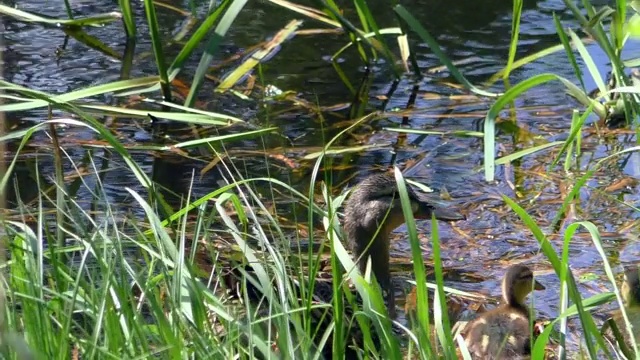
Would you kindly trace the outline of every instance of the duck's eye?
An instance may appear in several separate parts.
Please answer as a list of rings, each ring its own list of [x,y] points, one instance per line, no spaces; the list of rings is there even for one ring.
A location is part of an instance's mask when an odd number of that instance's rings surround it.
[[[531,273],[527,274],[524,274],[520,276],[520,280],[525,281],[532,281],[533,279],[533,274],[529,274]]]

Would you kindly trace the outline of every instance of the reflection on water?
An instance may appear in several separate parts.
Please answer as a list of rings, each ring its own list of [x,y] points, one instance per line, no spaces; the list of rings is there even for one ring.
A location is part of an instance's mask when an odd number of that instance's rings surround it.
[[[470,290],[489,289],[492,294],[499,295],[499,281],[508,263],[526,260],[544,272],[550,266],[538,252],[537,242],[500,197],[502,193],[518,200],[547,233],[552,233],[551,222],[575,179],[583,174],[546,169],[558,152],[546,150],[497,169],[496,183],[486,184],[482,177],[482,144],[480,139],[429,135],[410,135],[402,140],[396,133],[380,131],[383,127],[398,127],[404,116],[390,112],[386,118],[369,122],[338,141],[335,145],[378,144],[376,148],[362,153],[337,158],[334,163],[349,171],[332,171],[335,183],[353,182],[378,167],[413,162],[409,175],[451,195],[453,203],[465,212],[469,220],[455,224],[441,224],[445,265],[487,279],[481,283],[455,284]],[[47,29],[5,18],[6,80],[54,94],[119,79],[121,63],[83,45],[56,29]],[[422,22],[454,60],[468,60],[460,68],[477,85],[505,66],[510,38],[512,2],[484,0],[473,1],[414,0],[403,4]],[[370,110],[405,109],[412,93],[416,94],[415,111],[408,116],[408,124],[415,129],[438,131],[468,130],[479,131],[491,100],[455,97],[464,93],[448,85],[448,73],[429,73],[419,82],[406,74],[389,99],[384,97],[393,87],[389,65],[372,63]],[[266,124],[279,126],[281,135],[229,145],[228,149],[266,150],[280,157],[298,157],[312,151],[342,130],[340,122],[349,118],[346,110],[324,114],[322,122],[314,112],[290,104],[273,106],[266,111],[254,102],[239,100],[230,95],[212,95],[210,83],[201,90],[201,99],[208,109],[239,117],[259,126]],[[624,178],[637,178],[640,170],[636,155],[612,161],[596,173],[582,193],[578,207],[567,220],[590,220],[609,233],[604,244],[613,266],[639,261],[631,233],[637,229],[637,214],[624,203],[638,205],[637,183],[611,190],[606,187]],[[348,39],[340,34],[298,37],[289,42],[261,69],[264,82],[294,93],[313,104],[330,105],[349,102],[353,99],[328,60]],[[505,154],[566,137],[574,104],[559,83],[550,83],[518,99],[517,128],[502,126],[498,129],[499,152]],[[193,161],[180,157],[156,157],[146,153],[135,153],[135,160],[175,197],[168,196],[177,205],[193,184],[195,195],[205,194],[218,186],[221,177],[217,169],[199,174],[211,160]],[[268,38],[298,15],[264,2],[250,2],[233,25],[216,59],[220,61]],[[576,28],[560,0],[524,1],[518,57],[524,56],[558,43],[551,14],[557,13],[564,25]],[[309,173],[308,166],[294,171],[277,158],[238,156],[233,161],[249,176],[273,175],[304,189]],[[584,131],[583,154],[578,160],[583,171],[614,150],[634,144],[633,136],[605,131],[603,139],[590,129]],[[601,261],[588,236],[576,236],[569,246],[573,270],[578,274],[595,273],[602,280]],[[544,72],[553,72],[573,80],[572,70],[563,53],[556,53],[515,70],[511,84]],[[113,203],[126,204],[132,200],[122,192],[124,186],[135,186],[137,180],[125,171],[109,172],[104,180]],[[146,35],[139,35],[131,77],[153,74],[157,71],[149,55],[151,47]],[[116,128],[125,141],[155,140],[153,131],[145,122],[120,119]],[[117,51],[124,51],[125,37],[119,23],[88,31]],[[345,52],[339,62],[350,80],[358,84],[366,70],[354,50]],[[20,4],[22,10],[33,10],[55,17],[65,15],[63,3],[41,0]],[[45,110],[6,114],[12,126],[23,126],[42,121],[47,115]],[[20,195],[26,199],[33,197],[34,172],[28,170],[32,163],[17,170]],[[103,13],[115,10],[112,2],[73,2],[78,15]],[[158,8],[164,35],[168,37],[182,25],[183,18],[163,8]],[[535,294],[541,312],[549,317],[556,313],[557,292],[548,291]],[[382,26],[397,26],[389,14],[388,3],[372,1],[371,5]],[[427,46],[417,46],[419,64],[424,70],[441,65]],[[406,258],[410,251],[400,228],[392,249],[397,258]],[[39,151],[38,164],[41,175],[53,172],[49,151]],[[595,46],[588,47],[603,75],[608,71],[606,59]],[[602,290],[589,281],[580,284],[586,295]],[[183,73],[192,75],[199,58],[194,55]],[[558,285],[554,276],[541,277],[548,289]],[[111,169],[125,169],[122,160],[111,158]],[[145,18],[141,3],[135,3],[137,20]],[[355,10],[346,8],[345,16],[357,23]],[[304,29],[323,27],[318,23],[307,20]],[[425,257],[429,263],[429,243],[425,234]],[[139,21],[139,34],[148,34],[145,24]],[[418,223],[421,231],[428,234],[429,223]],[[560,248],[562,236],[551,236],[551,240]],[[180,47],[168,47],[167,55],[175,54]],[[103,102],[120,101],[104,97],[95,100]],[[206,11],[206,4],[197,9],[199,15]],[[631,43],[630,53],[638,49],[637,43]],[[355,169],[363,169],[352,179]]]

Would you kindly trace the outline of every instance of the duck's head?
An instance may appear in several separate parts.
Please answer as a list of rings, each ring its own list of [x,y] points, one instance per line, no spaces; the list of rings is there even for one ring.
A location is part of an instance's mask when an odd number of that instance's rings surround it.
[[[385,173],[370,176],[357,185],[350,196],[345,209],[345,222],[348,232],[350,227],[361,231],[368,230],[369,235],[374,232],[382,225],[381,232],[390,232],[405,222],[402,210],[400,198],[395,178],[392,173]],[[414,188],[407,184],[406,186],[414,217],[420,219],[431,218],[433,213],[437,219],[445,221],[454,221],[466,219],[460,213],[434,205],[434,201],[423,194],[419,194]]]
[[[634,265],[627,268],[624,275],[624,281],[621,287],[621,294],[625,303],[627,307],[636,307],[640,306],[640,266]]]
[[[529,293],[533,290],[542,290],[546,288],[543,285],[534,279],[533,273],[527,266],[521,265],[513,265],[508,270],[503,280],[502,287],[503,298],[506,304],[513,306],[522,306]]]

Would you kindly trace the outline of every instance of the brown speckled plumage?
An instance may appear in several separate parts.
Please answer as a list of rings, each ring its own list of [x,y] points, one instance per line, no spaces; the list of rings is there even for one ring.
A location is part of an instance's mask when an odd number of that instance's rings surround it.
[[[631,266],[626,269],[623,282],[620,288],[621,295],[624,302],[626,314],[632,326],[632,332],[634,336],[636,344],[640,346],[640,268],[637,266]],[[612,319],[623,337],[626,345],[631,352],[633,352],[631,340],[621,310],[616,310],[612,315]],[[610,330],[607,334],[614,342],[613,334]]]
[[[508,269],[502,284],[503,304],[497,308],[481,315],[466,326],[464,332],[465,341],[468,349],[474,359],[526,359],[530,353],[531,336],[529,316],[529,310],[524,303],[525,299],[532,289],[540,290],[545,288],[533,278],[533,274],[528,267],[521,265],[514,265]]]
[[[391,172],[369,176],[356,186],[346,203],[344,226],[347,236],[347,240],[361,272],[365,271],[368,257],[371,255],[372,269],[382,289],[386,291],[386,299],[388,308],[391,315],[395,315],[395,305],[389,265],[389,234],[405,222],[395,178]],[[426,196],[418,194],[412,187],[407,184],[407,190],[415,218],[430,218],[433,212],[438,220],[452,221],[464,219],[461,214],[433,206],[428,200]]]

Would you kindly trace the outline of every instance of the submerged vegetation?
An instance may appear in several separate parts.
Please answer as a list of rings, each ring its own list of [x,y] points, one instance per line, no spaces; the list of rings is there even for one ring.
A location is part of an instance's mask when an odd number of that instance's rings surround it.
[[[486,183],[496,184],[496,173],[507,173],[535,154],[552,154],[542,173],[549,178],[563,178],[562,198],[538,188],[536,196],[523,196],[526,173],[513,181],[503,174],[513,194],[493,197],[510,210],[501,220],[522,223],[537,242],[536,251],[548,266],[557,313],[550,320],[531,317],[524,337],[533,358],[638,358],[639,349],[626,311],[636,305],[627,283],[622,294],[603,237],[597,218],[582,217],[586,189],[594,189],[597,174],[622,166],[617,162],[640,148],[617,143],[595,162],[581,163],[585,138],[630,135],[636,143],[640,105],[635,69],[638,61],[621,56],[629,40],[640,35],[639,3],[625,0],[595,7],[587,0],[558,2],[573,19],[570,27],[554,12],[557,42],[552,46],[518,57],[523,0],[513,0],[510,46],[504,67],[480,85],[470,80],[406,4],[374,9],[364,0],[341,6],[332,1],[317,1],[314,7],[281,0],[267,1],[282,18],[280,30],[258,35],[262,42],[225,58],[225,38],[253,3],[241,0],[179,5],[147,0],[141,4],[120,0],[118,12],[78,16],[73,3],[65,2],[65,18],[0,4],[5,21],[27,23],[61,33],[122,65],[118,80],[92,79],[92,84],[58,94],[3,79],[1,111],[8,117],[36,113],[37,124],[8,126],[0,138],[5,147],[6,170],[0,181],[3,197],[11,200],[3,214],[6,254],[0,300],[0,347],[4,358],[176,358],[293,358],[471,359],[475,346],[464,343],[465,327],[458,308],[481,308],[492,300],[485,295],[445,285],[453,263],[442,258],[446,247],[433,214],[426,253],[417,231],[414,191],[402,179],[418,160],[395,161],[393,167],[393,226],[406,222],[411,258],[406,260],[416,285],[407,302],[405,317],[390,317],[378,281],[388,290],[394,288],[375,261],[357,266],[348,250],[342,213],[349,194],[334,172],[353,169],[348,156],[374,150],[379,145],[346,143],[375,120],[402,117],[402,126],[384,129],[402,139],[408,135],[477,138]],[[393,107],[400,80],[418,84],[428,70],[420,67],[419,48],[425,44],[444,66],[457,93],[487,104],[481,131],[458,130],[445,132],[409,128],[408,118],[420,115],[415,103],[419,88],[416,84],[403,110]],[[294,37],[341,39],[343,46],[329,59],[350,98],[348,104],[328,105],[300,89],[282,90],[264,80],[265,67]],[[575,101],[568,131],[540,140],[518,123],[521,100],[527,92],[557,82]],[[580,245],[596,249],[606,281],[594,296],[583,293],[573,269],[571,248],[579,235],[590,239]],[[311,114],[323,133],[322,146],[298,148],[271,120],[293,109]],[[517,69],[563,51],[576,77],[541,72],[514,83]],[[201,167],[199,176],[220,179],[204,194],[195,191],[195,165],[185,194],[174,194],[168,183],[176,180],[179,165],[193,161]],[[391,83],[377,110],[370,104],[375,69],[383,70]],[[89,30],[94,27],[122,30],[125,45],[115,47]],[[556,201],[542,222],[526,206],[547,195]],[[611,332],[598,312],[614,301],[620,309]],[[127,138],[121,130],[129,122],[149,132],[150,141]],[[610,76],[601,73],[586,45],[597,47],[607,58]],[[160,9],[184,20],[179,31],[168,34]],[[519,304],[529,292],[534,274],[523,271],[525,282],[515,281]],[[345,53],[357,58],[363,77],[357,79],[341,60]],[[137,60],[154,62],[154,76],[136,70]],[[501,277],[515,259],[504,253],[497,265]],[[221,110],[239,103],[248,118],[239,118]],[[525,140],[507,145],[498,143],[500,131]],[[277,179],[283,172],[288,179],[305,178],[303,187]],[[636,216],[623,226],[627,232],[638,232]],[[19,190],[28,171],[30,199]],[[638,212],[623,196],[607,198]],[[349,121],[329,122],[327,117],[340,112]],[[140,55],[135,49],[143,39],[151,50]],[[632,186],[622,181],[606,187],[611,190]],[[537,293],[531,293],[529,307],[535,309]],[[587,74],[596,85],[596,91],[587,88]],[[353,212],[365,218],[370,212]]]

